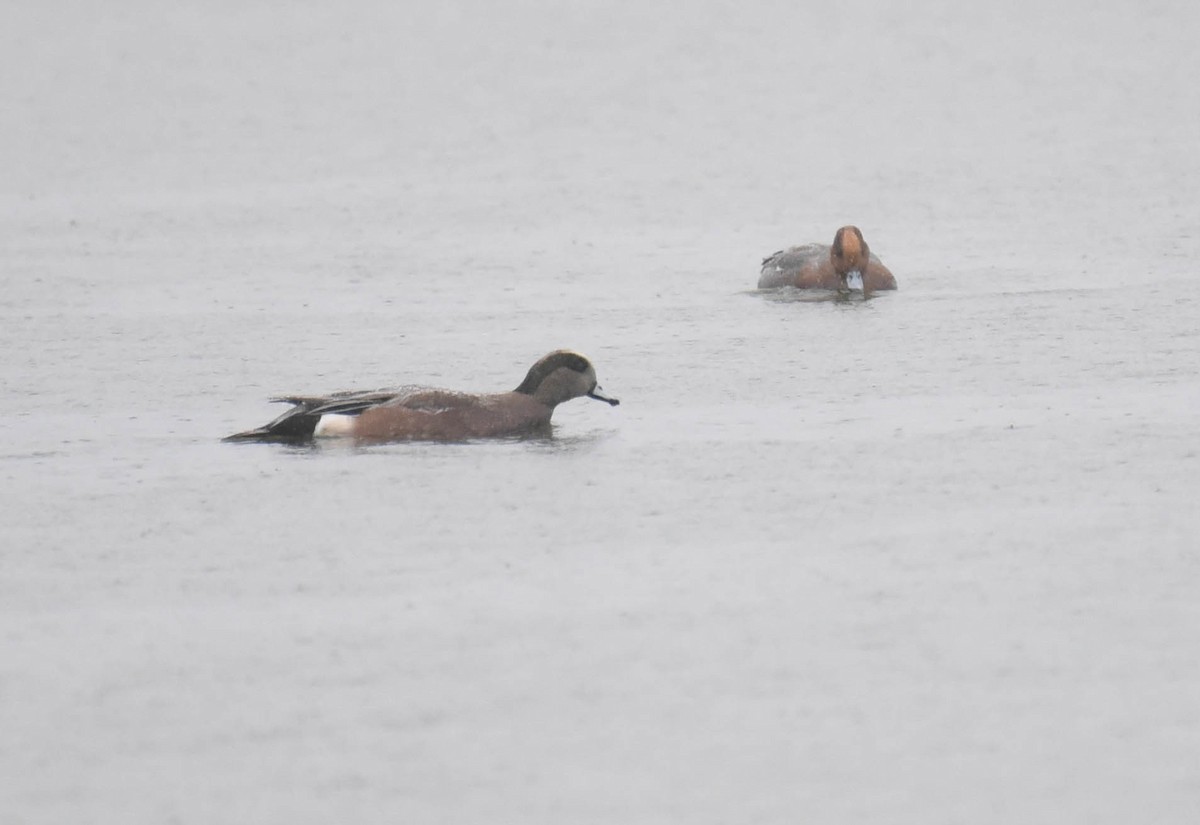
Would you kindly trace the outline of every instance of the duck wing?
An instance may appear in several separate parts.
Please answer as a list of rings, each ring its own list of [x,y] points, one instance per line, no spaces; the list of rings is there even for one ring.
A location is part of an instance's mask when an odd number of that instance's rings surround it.
[[[439,389],[429,389],[415,388],[410,391],[385,403],[386,406],[399,406],[421,412],[436,413],[452,410],[474,409],[485,406],[484,400],[485,396]]]
[[[762,269],[796,270],[816,259],[822,259],[829,255],[829,246],[816,243],[805,244],[778,251],[763,259]]]
[[[399,388],[386,388],[364,391],[345,391],[319,396],[308,396],[294,395],[271,398],[272,403],[289,403],[299,408],[303,408],[306,413],[316,415],[332,414],[355,415],[371,407],[386,404],[401,403],[405,397],[413,392],[416,388],[403,387]]]

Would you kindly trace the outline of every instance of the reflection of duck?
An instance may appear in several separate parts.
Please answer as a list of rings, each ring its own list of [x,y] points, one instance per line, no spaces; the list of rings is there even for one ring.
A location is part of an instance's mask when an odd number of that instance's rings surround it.
[[[472,394],[432,389],[398,389],[340,393],[324,396],[286,396],[272,400],[291,403],[295,406],[265,426],[228,436],[225,441],[305,441],[314,437],[345,436],[370,441],[428,440],[450,441],[521,434],[548,425],[556,405],[584,395],[616,406],[619,401],[604,394],[597,382],[594,368],[585,356],[571,351],[561,350],[549,353],[534,364],[519,387],[510,392],[491,394]]]
[[[895,277],[870,250],[859,229],[854,226],[844,226],[837,231],[832,246],[814,243],[782,250],[764,259],[758,285],[760,289],[787,286],[809,289],[826,289],[844,291],[859,289],[863,292],[897,289]]]

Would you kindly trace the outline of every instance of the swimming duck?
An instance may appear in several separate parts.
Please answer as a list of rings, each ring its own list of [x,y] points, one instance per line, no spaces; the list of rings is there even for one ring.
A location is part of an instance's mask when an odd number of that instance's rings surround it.
[[[759,289],[789,286],[805,289],[827,289],[841,292],[858,291],[895,290],[897,286],[894,276],[870,250],[860,230],[854,226],[844,226],[837,230],[832,246],[814,243],[779,251],[764,259],[758,284]]]
[[[224,441],[273,441],[300,442],[323,437],[349,437],[366,441],[432,440],[451,441],[522,434],[548,425],[556,405],[578,397],[588,397],[616,406],[620,401],[605,394],[598,385],[594,368],[585,356],[567,349],[546,354],[531,367],[522,383],[514,391],[491,394],[469,394],[437,389],[406,388],[342,392],[321,396],[285,396],[271,400],[293,404],[292,408],[264,426],[227,436]]]

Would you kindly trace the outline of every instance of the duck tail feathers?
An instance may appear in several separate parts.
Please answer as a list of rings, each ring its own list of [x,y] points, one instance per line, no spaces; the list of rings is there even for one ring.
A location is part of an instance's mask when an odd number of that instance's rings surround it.
[[[278,442],[303,442],[311,439],[322,414],[313,412],[313,405],[304,402],[309,399],[272,399],[276,401],[285,401],[295,405],[272,421],[259,427],[227,436],[221,440],[228,442],[261,441]]]

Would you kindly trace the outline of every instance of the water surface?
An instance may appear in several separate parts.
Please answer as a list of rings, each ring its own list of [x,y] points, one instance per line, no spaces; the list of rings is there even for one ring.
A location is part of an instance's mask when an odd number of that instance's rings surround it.
[[[54,2],[9,9],[0,36],[0,235],[3,239],[0,656],[2,822],[410,821],[415,822],[1193,822],[1200,813],[1197,514],[1200,300],[1196,291],[1196,11],[1177,3],[974,8],[930,0],[907,8],[702,3],[687,10],[615,3],[390,5],[86,8]],[[512,389],[539,355],[564,345],[588,353],[619,408],[579,400],[558,409],[551,438],[445,445],[228,445],[217,439],[272,417],[272,394],[420,383],[483,391]],[[760,257],[789,244],[828,240],[842,223],[859,224],[901,289],[863,302],[754,291]]]

